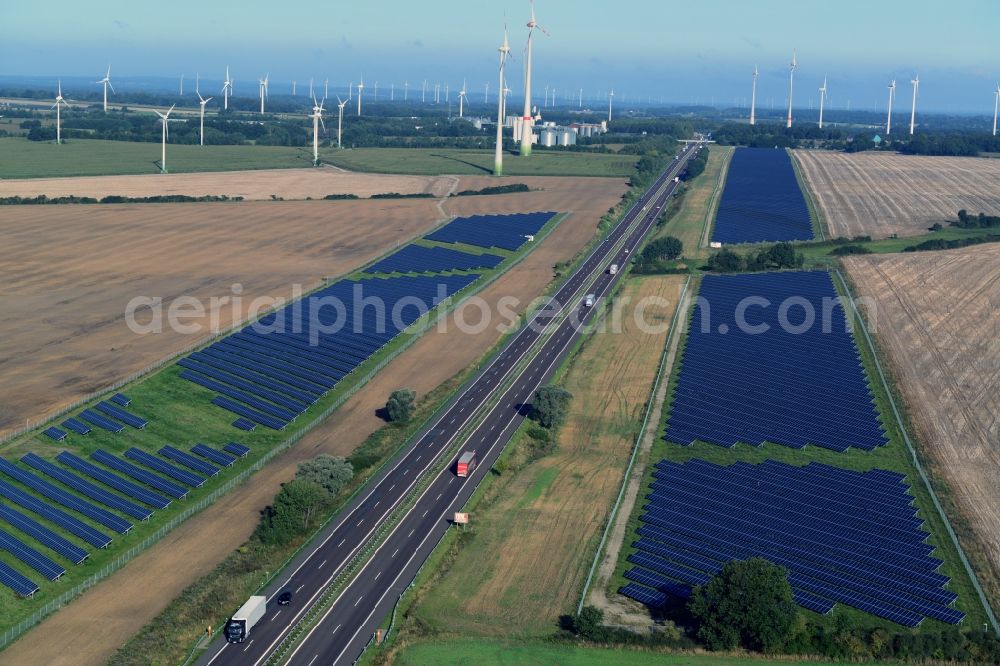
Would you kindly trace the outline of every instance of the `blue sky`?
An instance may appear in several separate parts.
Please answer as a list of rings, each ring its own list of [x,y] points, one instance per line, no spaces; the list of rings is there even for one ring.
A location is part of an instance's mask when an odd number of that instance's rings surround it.
[[[842,0],[835,2],[756,0],[633,0],[629,2],[537,0],[538,19],[552,34],[536,41],[536,83],[567,91],[585,88],[585,96],[602,95],[612,85],[622,95],[731,104],[749,96],[750,71],[755,63],[760,66],[759,100],[784,105],[791,50],[798,50],[796,105],[816,104],[823,75],[829,75],[830,105],[840,109],[850,100],[854,108],[885,105],[885,85],[895,76],[906,89],[914,73],[921,75],[921,108],[992,113],[994,82],[1000,78],[1000,2],[993,0]],[[429,2],[384,0],[283,3],[259,0],[129,0],[52,0],[6,4],[0,11],[0,76],[92,76],[96,79],[110,61],[118,77],[201,76],[220,80],[228,62],[238,87],[269,71],[277,92],[282,82],[330,79],[341,86],[361,75],[387,89],[390,82],[446,81],[457,88],[465,76],[473,92],[494,79],[496,55],[505,19],[510,27],[518,92],[528,1],[433,0]]]

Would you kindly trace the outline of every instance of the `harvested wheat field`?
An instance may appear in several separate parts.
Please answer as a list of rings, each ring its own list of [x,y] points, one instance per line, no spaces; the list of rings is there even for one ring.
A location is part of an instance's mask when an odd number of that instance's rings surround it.
[[[919,446],[937,478],[946,483],[948,491],[940,493],[950,513],[958,512],[971,534],[956,526],[989,598],[1000,600],[1000,443],[1000,248],[994,244],[955,251],[847,258],[844,262],[860,295],[874,299],[874,307],[868,306],[867,318],[875,324],[878,341],[887,353],[898,385],[918,433]]]
[[[111,195],[142,197],[161,195],[214,196],[242,197],[247,200],[271,200],[272,195],[286,199],[319,199],[332,194],[352,194],[364,198],[377,194],[394,192],[404,194],[431,193],[437,196],[447,196],[457,179],[449,176],[421,176],[354,173],[331,167],[317,168],[219,172],[104,176],[0,180],[0,196],[85,196],[99,198]]]
[[[412,612],[436,630],[507,636],[550,636],[559,615],[574,611],[602,526],[617,494],[644,413],[684,276],[665,276],[629,280],[617,300],[623,326],[596,332],[587,342],[560,382],[574,395],[567,419],[559,434],[558,447],[553,453],[531,462],[512,475],[504,475],[489,488],[482,504],[474,510],[475,538],[463,543],[460,554]],[[635,323],[637,310],[652,328],[644,331]],[[476,594],[468,595],[468,581],[476,580]],[[661,300],[642,304],[650,296]]]
[[[175,529],[167,538],[143,553],[117,573],[47,619],[3,652],[12,663],[28,662],[78,666],[104,663],[117,648],[161,611],[182,590],[215,567],[250,536],[257,523],[261,509],[270,502],[282,483],[293,478],[297,464],[320,453],[345,456],[383,423],[376,415],[390,391],[405,385],[422,395],[476,361],[499,339],[501,332],[491,326],[475,336],[464,333],[451,324],[445,332],[430,331],[394,360],[323,423],[245,483]],[[479,293],[494,312],[501,297],[514,296],[522,304],[515,309],[520,312],[530,300],[541,294],[552,279],[552,265],[573,257],[592,238],[600,217],[619,200],[625,189],[624,179],[581,179],[557,179],[547,191],[553,198],[548,207],[534,199],[525,204],[516,197],[536,194],[461,198],[462,203],[488,198],[493,212],[514,212],[541,208],[558,210],[560,201],[571,201],[573,213],[517,266]],[[53,634],[88,637],[70,654],[50,639]],[[333,202],[325,205],[365,206],[379,202]],[[434,205],[419,199],[398,205]],[[148,571],[161,572],[150,579]]]
[[[925,233],[931,225],[956,219],[957,211],[964,208],[971,214],[1000,214],[1000,160],[982,158],[910,156],[891,153],[846,153],[812,150],[793,150],[794,156],[832,237],[867,235],[880,239],[891,235],[910,236]]]

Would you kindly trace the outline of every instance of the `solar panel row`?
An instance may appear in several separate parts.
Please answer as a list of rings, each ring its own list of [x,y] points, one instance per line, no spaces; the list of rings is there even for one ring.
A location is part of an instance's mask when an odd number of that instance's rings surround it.
[[[219,468],[196,457],[170,446],[164,446],[158,452],[160,455],[175,461],[195,471],[208,476],[216,476],[219,472]]]
[[[141,429],[148,425],[148,421],[130,413],[118,406],[107,401],[103,401],[95,405],[98,409],[110,417],[122,422],[137,429]]]
[[[0,582],[11,589],[20,596],[25,597],[29,597],[39,590],[39,586],[4,562],[0,562]]]
[[[171,500],[151,491],[144,487],[110,472],[103,468],[93,464],[67,451],[63,451],[57,456],[57,460],[78,471],[122,493],[157,509],[163,509],[170,505]]]
[[[91,454],[92,459],[115,470],[125,474],[159,491],[179,499],[186,497],[188,489],[165,479],[144,469],[123,460],[103,450],[98,450]]]
[[[190,450],[194,453],[223,466],[230,466],[235,463],[236,457],[209,447],[203,443],[198,443]]]
[[[28,453],[20,460],[39,471],[90,498],[139,520],[147,520],[152,514],[152,510],[125,499],[114,493],[108,491],[32,453]]]
[[[725,467],[698,459],[681,464],[668,461],[657,462],[637,534],[628,561],[636,566],[625,574],[633,583],[622,587],[620,593],[653,606],[667,601],[654,593],[684,598],[691,586],[703,584],[729,561],[760,556],[787,569],[797,604],[824,614],[839,602],[910,627],[919,625],[926,616],[956,625],[965,615],[951,606],[958,596],[942,587],[950,579],[936,571],[941,562],[928,554],[934,549],[924,542],[929,535],[913,517],[908,485],[898,473],[881,470],[858,472],[812,463],[802,468],[769,460],[761,464],[739,463]],[[910,521],[899,517],[909,511]]]
[[[496,267],[503,261],[504,257],[492,254],[482,254],[478,255],[440,247],[428,247],[414,244],[410,244],[365,269],[365,273],[380,273],[441,272],[455,270],[470,270]]]
[[[773,241],[811,240],[814,236],[807,206],[796,177],[790,156],[785,149],[753,148],[737,147],[731,159],[713,230],[713,240],[728,244]]]
[[[0,530],[0,549],[5,550],[24,563],[50,580],[56,580],[65,573],[65,569],[44,555],[35,550],[4,530]]]
[[[94,546],[101,548],[105,547],[111,543],[111,538],[75,517],[64,511],[50,506],[40,500],[5,481],[0,480],[0,495],[20,506],[37,514],[47,520],[75,535]]]
[[[73,418],[66,419],[62,425],[68,429],[80,435],[86,435],[91,432],[91,428],[77,419]]]
[[[44,434],[55,441],[61,441],[67,436],[66,432],[54,427],[49,427],[43,431],[43,435]]]
[[[0,503],[0,518],[24,533],[28,535],[55,552],[75,564],[81,564],[88,556],[87,551],[25,514]]]
[[[230,442],[223,446],[223,449],[228,452],[239,457],[245,457],[250,451],[249,447],[240,443],[234,442]]]
[[[450,243],[462,243],[482,247],[497,247],[511,251],[518,250],[527,240],[527,236],[536,234],[558,213],[552,212],[535,212],[504,215],[477,215],[456,218],[445,226],[424,237],[429,240]]]

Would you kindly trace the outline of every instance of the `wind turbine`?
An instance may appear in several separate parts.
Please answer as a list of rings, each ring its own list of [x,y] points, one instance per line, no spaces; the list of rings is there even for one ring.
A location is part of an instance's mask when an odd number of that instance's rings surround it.
[[[823,125],[823,115],[824,103],[826,98],[827,92],[827,78],[825,75],[823,86],[819,89],[820,95],[819,118],[819,129],[822,129]]]
[[[583,88],[579,88],[579,95],[578,108],[582,108],[582,106]]]
[[[886,135],[889,136],[891,131],[891,123],[892,105],[895,97],[896,81],[894,78],[888,88],[888,103],[887,107],[888,111],[887,116],[886,131]]]
[[[544,34],[550,35],[545,29],[538,25],[535,15],[533,0],[530,1],[531,17],[527,24],[528,34],[526,45],[525,70],[525,85],[524,106],[522,118],[521,139],[520,156],[530,156],[533,136],[532,128],[533,120],[531,102],[532,49],[532,35],[537,26]]]
[[[911,117],[909,131],[910,136],[914,134],[915,122],[915,115],[916,101],[918,93],[919,81],[919,74],[911,81],[913,88],[911,112]]]
[[[489,83],[488,80],[485,84],[484,101],[484,105],[488,104]]]
[[[404,102],[408,102],[408,88],[409,84],[407,79],[404,83]]]
[[[162,138],[161,169],[161,173],[167,173],[166,163],[165,159],[166,153],[166,143],[169,135],[168,124],[170,121],[169,116],[176,105],[172,105],[168,111],[164,114],[154,109],[154,112],[160,117],[160,121],[162,125]]]
[[[348,101],[352,101],[353,99],[353,95],[354,85],[352,80],[349,84],[348,89]]]
[[[394,83],[390,83],[390,102],[394,101]]]
[[[1000,83],[997,83],[997,87],[995,93],[995,105],[993,127],[993,136],[997,136],[997,123],[998,109],[1000,109]]]
[[[107,113],[107,104],[108,88],[110,87],[114,94],[115,91],[110,81],[110,72],[111,66],[109,65],[105,77],[95,83],[103,84],[103,111]]]
[[[338,123],[338,131],[337,135],[338,145],[338,149],[342,148],[342,127],[344,111],[344,106],[351,100],[341,100],[338,95],[338,108],[339,112]]]
[[[361,80],[357,87],[358,94],[357,103],[357,115],[361,117],[362,101],[362,94],[364,87],[363,78],[362,74]]]
[[[613,98],[615,94],[613,88],[609,92],[608,98],[609,102],[608,122],[610,123],[612,118],[612,104]]]
[[[292,96],[297,96],[297,81],[293,79],[292,84]]]
[[[265,99],[268,95],[269,79],[269,74],[266,74],[264,78],[259,80],[260,109],[261,114],[265,114]]]
[[[196,94],[198,95],[200,107],[200,145],[204,146],[204,119],[206,104],[214,98],[212,97],[204,99],[196,89]]]
[[[508,39],[507,31],[505,27],[503,44],[499,48],[499,88],[501,92],[498,95],[498,116],[496,134],[495,159],[494,172],[494,176],[502,176],[502,161],[503,157],[502,148],[502,135],[504,122],[505,102],[504,86],[505,80],[505,66],[510,50]]]
[[[328,90],[329,80],[327,77],[324,82],[324,103],[328,96]]]
[[[378,83],[377,79],[374,83],[373,96],[373,102],[377,102],[378,84]]]
[[[68,102],[66,102],[61,93],[61,79],[58,83],[58,91],[55,99],[55,103],[52,108],[55,108],[57,113],[56,122],[56,126],[57,134],[56,143],[61,145],[61,112],[60,114],[61,105],[69,106]]]
[[[794,72],[797,67],[796,53],[793,50],[793,57],[789,69],[790,74],[789,83],[789,90],[787,123],[786,125],[787,129],[792,127],[792,114],[793,92]]]
[[[226,67],[226,75],[222,91],[224,96],[224,110],[228,110],[228,100],[230,95],[232,91],[232,81],[230,77],[228,65]]]
[[[421,101],[422,103],[426,103],[426,102],[427,80],[425,79],[422,84],[422,94]]]
[[[757,80],[759,75],[759,71],[756,63],[752,75],[752,90],[750,110],[750,125],[755,125],[755,108],[756,86]]]
[[[459,91],[460,113],[459,117],[462,118],[464,117],[464,100],[467,94],[466,86],[466,82],[463,78],[463,88]]]
[[[313,114],[310,116],[313,120],[313,146],[314,166],[319,166],[318,149],[318,134],[321,123],[325,132],[325,125],[322,119],[322,114],[324,110],[325,99],[324,97],[323,102],[317,103],[315,95],[312,96],[313,104]]]
[[[182,97],[184,93],[183,85],[184,79],[184,74],[181,74],[180,77],[179,93]]]
[[[548,107],[549,95],[549,87],[547,84],[544,89],[543,108],[547,108]]]

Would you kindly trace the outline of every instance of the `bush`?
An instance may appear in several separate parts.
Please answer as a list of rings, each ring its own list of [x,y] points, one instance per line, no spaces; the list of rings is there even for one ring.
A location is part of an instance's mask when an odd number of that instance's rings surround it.
[[[512,193],[530,192],[530,189],[528,185],[521,183],[514,183],[506,185],[487,187],[477,190],[464,190],[456,193],[452,196],[490,195],[494,195]]]
[[[661,260],[674,260],[681,256],[683,249],[683,242],[672,236],[667,236],[652,241],[646,246],[641,254],[641,263],[651,263]]]
[[[325,489],[331,499],[338,494],[343,486],[353,477],[354,471],[353,466],[345,458],[332,456],[324,453],[316,457],[298,464],[295,479],[313,482]]]
[[[719,272],[736,272],[745,269],[745,263],[742,256],[728,249],[723,249],[709,257],[708,265],[711,270]]]
[[[572,394],[561,387],[550,385],[541,387],[536,391],[532,408],[532,417],[542,426],[546,428],[555,428],[562,424],[566,417],[569,403],[572,398]]]
[[[829,254],[838,256],[847,255],[872,254],[870,249],[861,245],[849,244],[836,247]]]
[[[411,417],[414,409],[416,395],[414,391],[407,389],[399,389],[392,392],[387,402],[385,408],[390,422],[407,423]]]
[[[261,519],[256,532],[257,537],[263,544],[274,545],[287,544],[293,539],[309,531],[320,512],[327,505],[329,497],[326,490],[318,484],[312,481],[295,479],[284,484],[273,500],[273,504],[265,508],[261,513]]]

